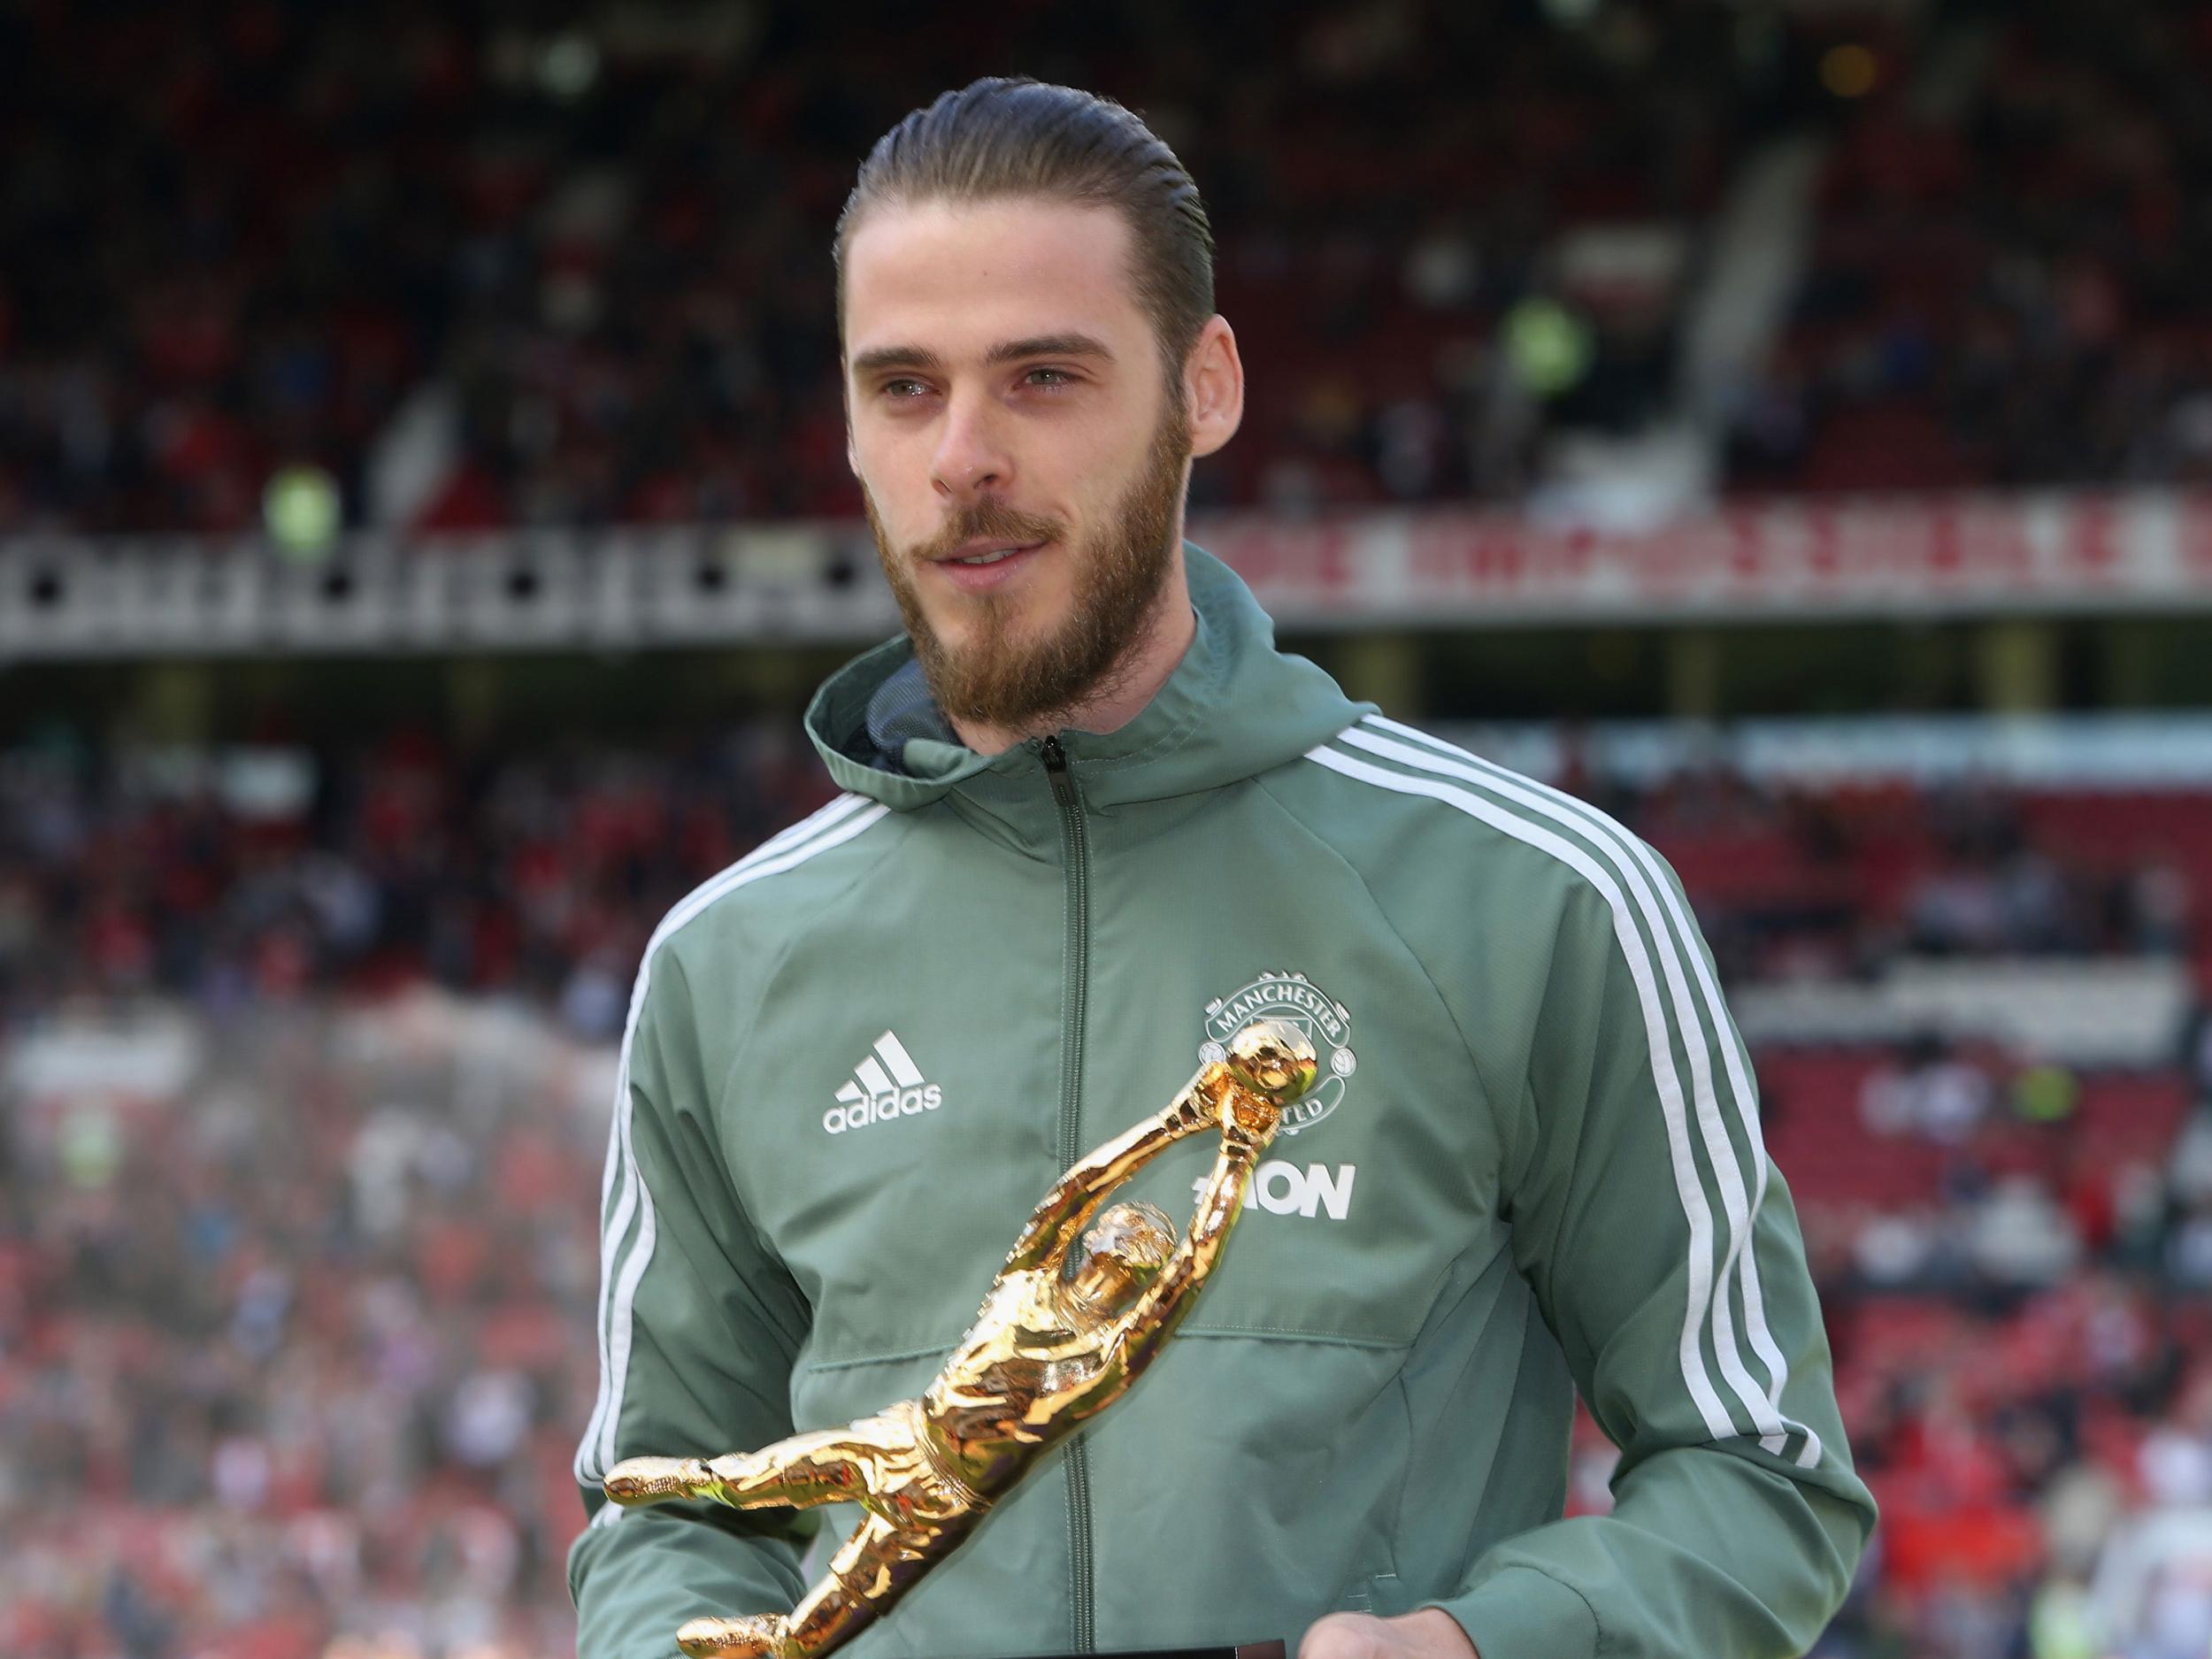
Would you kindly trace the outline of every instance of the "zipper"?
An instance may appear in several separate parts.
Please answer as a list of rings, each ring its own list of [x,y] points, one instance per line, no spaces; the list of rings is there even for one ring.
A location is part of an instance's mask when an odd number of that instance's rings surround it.
[[[1079,1095],[1087,995],[1087,841],[1081,800],[1065,750],[1056,735],[1044,738],[1039,752],[1060,814],[1066,887],[1063,1027],[1063,1063],[1059,1125],[1059,1168],[1071,1167],[1080,1155]],[[1094,1569],[1087,1448],[1082,1432],[1071,1436],[1066,1454],[1070,1540],[1070,1581],[1073,1652],[1088,1653],[1094,1649]]]

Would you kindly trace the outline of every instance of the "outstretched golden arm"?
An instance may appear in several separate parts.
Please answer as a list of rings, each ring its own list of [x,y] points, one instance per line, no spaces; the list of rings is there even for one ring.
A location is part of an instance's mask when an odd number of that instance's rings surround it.
[[[1061,1176],[1034,1210],[1007,1258],[1004,1271],[1019,1271],[1050,1266],[1062,1260],[1111,1193],[1145,1164],[1183,1139],[1215,1127],[1217,1114],[1202,1087],[1216,1066],[1202,1067],[1167,1107],[1102,1145]]]
[[[1284,1028],[1266,1021],[1240,1031],[1225,1062],[1202,1070],[1187,1093],[1202,1090],[1210,1097],[1212,1116],[1223,1133],[1221,1148],[1199,1194],[1189,1225],[1164,1271],[1116,1321],[1118,1355],[1117,1395],[1141,1373],[1189,1311],[1217,1262],[1245,1200],[1253,1171],[1280,1125],[1281,1107],[1311,1088],[1316,1070],[1311,1048]]]

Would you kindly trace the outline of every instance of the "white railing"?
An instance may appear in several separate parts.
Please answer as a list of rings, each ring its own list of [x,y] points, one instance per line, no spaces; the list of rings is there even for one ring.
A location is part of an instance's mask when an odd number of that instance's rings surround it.
[[[1235,565],[1284,627],[1301,630],[2078,612],[2212,609],[2212,495],[2145,491],[1741,503],[1645,532],[1545,523],[1518,512],[1447,509],[1355,512],[1299,521],[1258,512],[1196,519],[1191,537]],[[324,651],[651,648],[783,641],[861,641],[894,632],[897,622],[864,525],[799,523],[591,531],[520,530],[460,537],[344,537],[314,559],[284,557],[257,540],[17,538],[0,541],[0,659]]]

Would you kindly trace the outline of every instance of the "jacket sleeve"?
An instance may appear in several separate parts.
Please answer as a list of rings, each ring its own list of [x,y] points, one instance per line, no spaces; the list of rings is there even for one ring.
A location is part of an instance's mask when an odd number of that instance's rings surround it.
[[[1456,1594],[1434,1602],[1457,1619],[1485,1659],[1572,1659],[1578,1655],[1782,1655],[1805,1653],[1842,1600],[1876,1516],[1872,1498],[1853,1471],[1836,1408],[1828,1348],[1788,1191],[1763,1152],[1751,1071],[1687,905],[1664,864],[1641,846],[1597,883],[1576,883],[1562,898],[1504,1182],[1516,1258],[1595,1419],[1621,1450],[1610,1515],[1565,1519],[1505,1540],[1476,1558]]]
[[[712,1131],[712,1098],[682,970],[672,949],[649,953],[639,979],[623,1052],[603,1189],[598,1395],[574,1464],[588,1522],[568,1552],[568,1581],[578,1615],[579,1659],[673,1659],[677,1627],[694,1615],[787,1611],[803,1587],[798,1563],[813,1520],[782,1509],[751,1514],[700,1500],[624,1509],[607,1502],[599,1484],[613,1463],[633,1455],[708,1455],[760,1448],[791,1434],[787,1379],[807,1325],[807,1305],[794,1281],[757,1235],[739,1204]]]

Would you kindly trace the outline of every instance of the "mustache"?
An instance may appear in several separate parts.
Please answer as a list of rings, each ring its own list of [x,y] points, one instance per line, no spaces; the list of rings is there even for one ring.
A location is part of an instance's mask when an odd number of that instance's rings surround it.
[[[997,503],[987,501],[960,511],[943,526],[935,536],[910,549],[910,557],[920,562],[934,562],[948,557],[969,541],[982,539],[1002,539],[1012,544],[1058,541],[1060,526],[1055,520],[1020,512]]]

